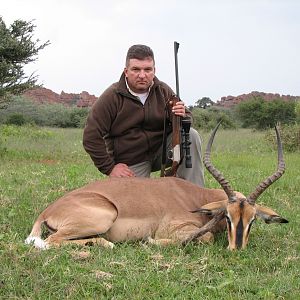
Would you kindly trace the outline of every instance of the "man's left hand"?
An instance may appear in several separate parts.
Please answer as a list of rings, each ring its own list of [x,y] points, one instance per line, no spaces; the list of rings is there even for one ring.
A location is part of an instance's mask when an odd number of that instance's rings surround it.
[[[176,115],[183,117],[185,117],[186,114],[185,109],[184,102],[180,101],[178,101],[172,108],[172,112]]]

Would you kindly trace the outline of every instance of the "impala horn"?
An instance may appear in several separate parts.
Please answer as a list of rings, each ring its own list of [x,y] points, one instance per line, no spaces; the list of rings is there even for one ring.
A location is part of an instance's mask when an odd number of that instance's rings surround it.
[[[252,205],[254,205],[257,199],[266,189],[283,175],[285,171],[285,163],[283,157],[283,152],[281,140],[279,132],[276,126],[275,127],[276,137],[277,141],[278,155],[278,162],[277,171],[262,182],[256,187],[255,191],[250,194],[247,198],[248,203]]]
[[[212,146],[215,135],[222,121],[220,121],[215,128],[211,134],[210,138],[207,145],[205,153],[203,162],[205,166],[208,171],[217,181],[221,186],[227,195],[229,200],[229,202],[234,202],[236,201],[236,197],[234,192],[230,186],[229,182],[225,179],[221,172],[216,169],[212,164],[210,158],[211,146]]]

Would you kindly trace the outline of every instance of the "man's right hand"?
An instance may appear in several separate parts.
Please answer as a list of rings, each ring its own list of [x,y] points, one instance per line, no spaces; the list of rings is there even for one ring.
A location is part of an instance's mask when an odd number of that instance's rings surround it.
[[[109,175],[109,177],[133,177],[135,176],[134,172],[125,164],[123,163],[119,163],[117,164],[116,164]]]

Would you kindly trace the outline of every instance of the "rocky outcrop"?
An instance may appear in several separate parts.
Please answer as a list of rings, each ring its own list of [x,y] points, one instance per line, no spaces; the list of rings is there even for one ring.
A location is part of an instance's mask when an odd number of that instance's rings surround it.
[[[237,96],[226,96],[221,98],[221,100],[217,101],[216,106],[222,106],[220,107],[230,108],[243,101],[251,100],[256,99],[262,99],[266,101],[272,101],[278,99],[285,101],[300,101],[300,96],[282,95],[275,93],[267,93],[255,91],[252,92],[248,94],[244,94]]]
[[[26,91],[23,95],[36,102],[41,103],[60,103],[64,105],[71,106],[84,107],[88,107],[92,106],[97,99],[97,96],[92,95],[85,91],[83,91],[79,94],[71,93],[66,93],[63,91],[59,94],[56,93],[49,89],[45,88],[37,88]],[[221,107],[230,108],[243,101],[251,100],[260,98],[266,101],[271,101],[276,99],[280,99],[286,101],[300,101],[300,96],[282,95],[275,93],[267,93],[255,91],[248,94],[244,94],[237,96],[230,96],[232,95],[222,97],[221,100],[217,101],[215,105]]]
[[[65,93],[63,90],[60,95],[56,93],[49,89],[45,88],[37,88],[26,91],[23,95],[28,98],[35,102],[47,104],[52,103],[60,103],[64,105],[71,106],[84,107],[88,107],[92,106],[97,99],[97,97],[88,93],[88,92],[84,91],[79,94],[71,93]]]

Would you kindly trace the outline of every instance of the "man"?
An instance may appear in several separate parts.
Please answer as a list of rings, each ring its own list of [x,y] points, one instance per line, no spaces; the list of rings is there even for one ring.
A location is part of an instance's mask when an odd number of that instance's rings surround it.
[[[93,106],[89,114],[83,136],[83,144],[99,171],[111,177],[130,177],[134,176],[149,177],[151,172],[160,170],[161,164],[162,146],[164,127],[165,108],[169,100],[173,97],[174,93],[170,87],[155,76],[155,63],[153,51],[146,45],[134,45],[127,50],[126,65],[119,81],[106,89]],[[185,168],[184,162],[180,165],[177,172],[178,176],[201,186],[204,186],[203,172],[201,160],[201,141],[198,132],[191,128],[190,133],[192,162],[193,168]],[[179,100],[168,115],[173,114],[183,117],[191,116],[190,112],[186,109],[183,102]],[[172,127],[169,121],[167,126],[168,140],[168,145],[170,148]]]

